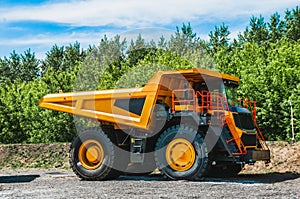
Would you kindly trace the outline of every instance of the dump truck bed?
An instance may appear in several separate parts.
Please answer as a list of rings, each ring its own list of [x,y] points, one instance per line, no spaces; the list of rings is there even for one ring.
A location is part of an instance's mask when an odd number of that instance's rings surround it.
[[[174,88],[178,89],[183,88],[184,83],[191,79],[201,81],[206,78],[211,78],[226,79],[238,82],[240,80],[236,77],[204,69],[197,69],[190,69],[175,71],[160,71],[155,74],[144,87],[140,88],[106,90],[96,91],[72,92],[68,93],[48,94],[41,99],[39,103],[40,107],[72,114],[85,117],[113,123],[122,126],[127,126],[144,129],[149,129],[149,125],[154,106],[159,99],[165,102],[163,103],[169,104],[171,100],[171,93]]]

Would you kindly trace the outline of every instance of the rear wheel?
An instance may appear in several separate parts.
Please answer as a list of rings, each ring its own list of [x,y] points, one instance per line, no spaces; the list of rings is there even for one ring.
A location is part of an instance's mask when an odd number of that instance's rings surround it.
[[[161,173],[168,178],[178,180],[182,179],[193,180],[198,180],[202,179],[203,175],[207,169],[208,159],[207,147],[202,138],[197,132],[197,131],[189,127],[185,126],[181,126],[177,125],[168,128],[159,138],[156,145],[155,156],[157,166]]]
[[[75,174],[81,178],[85,180],[100,180],[113,179],[118,177],[125,169],[127,165],[128,161],[120,159],[125,157],[118,153],[121,149],[114,145],[104,132],[99,128],[92,128],[80,133],[74,140],[70,148],[70,164]]]

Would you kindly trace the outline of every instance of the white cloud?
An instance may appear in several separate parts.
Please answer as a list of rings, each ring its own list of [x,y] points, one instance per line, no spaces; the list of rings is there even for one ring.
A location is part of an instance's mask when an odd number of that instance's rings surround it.
[[[12,46],[27,45],[31,45],[54,44],[63,45],[71,43],[73,43],[80,40],[83,43],[96,41],[100,42],[100,34],[98,33],[71,33],[71,34],[51,35],[32,35],[24,37],[10,39],[0,40],[0,45],[6,45],[8,44]]]
[[[204,1],[194,0],[154,0],[150,1],[134,0],[113,0],[109,1],[89,0],[72,0],[74,1],[64,2],[51,1],[45,4],[34,6],[25,6],[0,9],[0,19],[8,22],[13,21],[31,20],[46,21],[69,24],[75,26],[101,26],[113,24],[113,25],[127,27],[142,27],[163,24],[168,24],[175,20],[186,21],[190,21],[196,19],[208,21],[215,18],[222,19],[230,19],[246,15],[270,14],[280,9],[292,8],[299,4],[299,0],[268,0],[264,1],[260,0],[245,1],[237,0],[227,0],[229,1],[219,0]]]
[[[134,29],[127,31],[119,32],[115,30],[114,31],[92,32],[73,32],[65,34],[49,34],[29,35],[22,37],[18,38],[6,39],[0,39],[0,46],[9,44],[10,46],[37,45],[52,45],[56,44],[61,45],[67,45],[74,42],[78,41],[82,44],[87,45],[97,45],[104,36],[105,35],[110,39],[116,35],[120,35],[121,39],[125,39],[129,42],[131,39],[135,40],[140,33],[147,42],[152,40],[156,41],[163,35],[168,40],[174,31],[172,30],[160,28],[142,28],[138,29]]]
[[[106,35],[111,38],[116,33],[108,32],[98,32],[78,33],[74,32],[67,34],[61,34],[51,35],[47,34],[31,35],[27,35],[23,37],[8,39],[0,39],[0,54],[4,56],[9,56],[13,49],[15,49],[19,52],[16,53],[21,53],[31,47],[32,52],[36,52],[36,56],[41,59],[45,58],[45,53],[50,50],[51,46],[55,44],[59,46],[66,46],[73,43],[77,41],[79,42],[82,48],[86,49],[90,45],[97,45],[102,37]]]
[[[56,23],[60,23],[73,26],[98,26],[103,27],[103,32],[79,32],[54,34],[46,33],[42,33],[39,35],[26,35],[16,38],[0,38],[0,55],[8,55],[14,49],[28,49],[29,46],[34,52],[38,52],[41,58],[54,44],[61,45],[66,45],[78,41],[84,49],[90,45],[97,45],[104,34],[111,37],[117,34],[127,38],[127,40],[134,39],[138,33],[141,33],[146,40],[157,39],[163,34],[167,39],[175,30],[157,29],[137,29],[135,28],[173,26],[172,24],[179,25],[183,22],[191,21],[193,28],[196,21],[199,36],[203,39],[208,39],[208,35],[201,28],[201,24],[215,24],[224,21],[228,21],[232,22],[229,28],[231,32],[230,38],[234,38],[241,31],[245,28],[245,24],[236,24],[236,19],[244,19],[248,20],[251,15],[257,15],[261,14],[267,18],[273,13],[277,11],[282,12],[287,8],[291,9],[299,4],[299,0],[254,0],[250,1],[236,0],[212,0],[208,1],[198,0],[153,0],[149,1],[143,0],[64,0],[60,1],[54,0],[49,0],[49,3],[28,6],[6,7],[0,7],[0,26],[2,24],[20,21],[43,21]],[[123,30],[133,30],[128,32],[119,32],[115,29],[111,29],[105,32],[107,26],[115,26]],[[13,27],[17,32],[19,27]],[[37,47],[35,51],[34,46]]]
[[[168,40],[174,31],[172,30],[160,28],[143,28],[139,29],[135,29],[133,30],[120,32],[116,31],[90,32],[75,32],[63,34],[57,34],[55,35],[51,34],[27,35],[23,37],[18,38],[6,39],[0,39],[0,54],[7,55],[13,51],[8,49],[8,47],[13,50],[16,46],[19,54],[26,50],[30,47],[33,52],[37,52],[37,57],[41,59],[45,58],[45,53],[50,50],[51,46],[55,44],[59,46],[66,46],[73,43],[77,41],[79,42],[82,48],[86,49],[90,45],[98,45],[101,39],[106,35],[109,39],[113,37],[118,34],[121,38],[121,40],[125,39],[128,41],[128,45],[130,44],[129,42],[131,39],[135,40],[140,33],[147,42],[152,40],[157,41],[163,35]]]
[[[141,34],[143,38],[144,39],[148,42],[152,41],[150,40],[158,41],[162,35],[167,40],[169,40],[171,36],[174,32],[174,30],[167,29],[163,28],[158,28],[154,27],[152,28],[142,28],[134,29],[127,31],[123,31],[125,32],[118,33],[121,37],[121,39],[126,39],[127,41],[134,40],[136,39],[139,34]]]

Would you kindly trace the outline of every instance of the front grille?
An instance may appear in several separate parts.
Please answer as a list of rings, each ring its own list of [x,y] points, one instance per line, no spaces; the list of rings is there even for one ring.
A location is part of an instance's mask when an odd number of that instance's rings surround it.
[[[257,139],[256,134],[252,134],[251,132],[251,134],[245,133],[243,133],[241,139],[244,145],[247,146],[256,146]]]
[[[238,114],[233,114],[234,119],[235,123],[235,124],[238,128],[242,128],[242,127],[239,116]]]
[[[241,129],[247,130],[251,130],[255,129],[255,127],[252,115],[249,113],[240,113],[236,114],[232,114],[234,115],[234,120],[237,127]]]

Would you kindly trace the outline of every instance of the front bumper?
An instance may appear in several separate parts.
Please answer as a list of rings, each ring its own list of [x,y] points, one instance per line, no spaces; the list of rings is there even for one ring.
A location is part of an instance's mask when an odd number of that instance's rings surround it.
[[[244,158],[246,163],[253,163],[257,161],[261,161],[270,162],[270,150],[247,150],[247,153]]]

